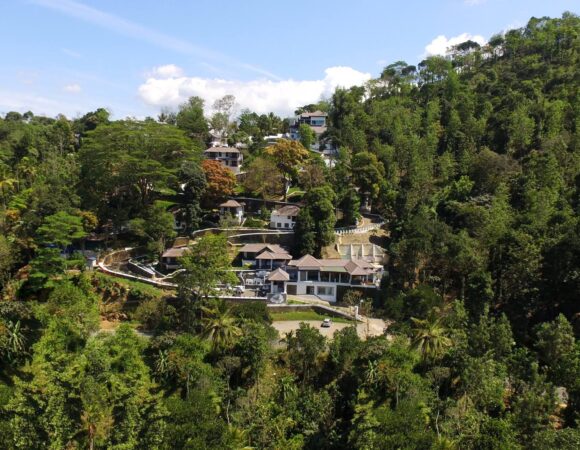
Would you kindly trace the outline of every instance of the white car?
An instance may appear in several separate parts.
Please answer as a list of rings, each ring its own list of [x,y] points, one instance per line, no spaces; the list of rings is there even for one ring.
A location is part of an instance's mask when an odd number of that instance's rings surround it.
[[[329,328],[331,326],[332,322],[330,318],[326,318],[322,321],[321,326],[321,327],[325,328]]]

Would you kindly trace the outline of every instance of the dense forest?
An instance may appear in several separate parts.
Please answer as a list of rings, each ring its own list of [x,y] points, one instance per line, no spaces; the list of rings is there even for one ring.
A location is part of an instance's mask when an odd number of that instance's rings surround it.
[[[525,27],[493,36],[484,47],[470,40],[451,48],[447,57],[432,56],[414,66],[398,60],[365,86],[337,90],[330,99],[300,109],[328,111],[327,140],[341,150],[330,168],[299,144],[268,148],[263,136],[288,131],[288,122],[272,114],[260,115],[246,110],[234,118],[230,95],[215,104],[212,117],[205,117],[203,100],[194,97],[175,111],[163,111],[158,118],[113,120],[104,108],[74,119],[8,112],[0,121],[0,449],[174,449],[274,448],[278,449],[579,449],[580,435],[580,18],[568,12],[560,18],[532,18]],[[278,343],[267,306],[260,303],[227,304],[214,298],[213,284],[228,275],[229,256],[225,235],[202,238],[183,262],[186,272],[174,297],[160,296],[155,288],[126,283],[86,269],[82,252],[100,235],[105,249],[139,244],[158,256],[174,238],[172,205],[179,204],[186,232],[216,224],[211,211],[219,201],[235,193],[266,198],[285,193],[288,182],[305,190],[294,252],[318,254],[332,241],[332,229],[338,219],[353,224],[363,203],[386,220],[388,261],[380,293],[372,302],[372,314],[390,320],[388,335],[361,340],[352,326],[338,332],[330,341],[306,323]],[[238,184],[231,173],[201,156],[211,139],[210,131],[233,143],[244,142],[246,180]],[[103,313],[128,296],[140,304],[114,332],[99,332]]]

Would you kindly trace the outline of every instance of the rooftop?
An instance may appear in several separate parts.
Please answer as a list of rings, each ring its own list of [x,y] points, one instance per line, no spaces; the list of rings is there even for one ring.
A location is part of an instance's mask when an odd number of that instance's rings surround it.
[[[318,270],[326,272],[345,272],[351,275],[366,275],[375,272],[376,268],[374,265],[364,260],[358,259],[346,260],[348,259],[317,259],[310,255],[306,255],[297,260],[293,260],[288,263],[288,266],[293,266],[300,270]]]
[[[162,254],[162,258],[177,258],[181,257],[189,250],[188,247],[181,247],[175,248],[177,247],[172,247],[167,250]]]
[[[300,117],[306,118],[307,117],[327,117],[328,115],[328,114],[324,112],[317,110],[319,111],[311,112],[305,112],[300,115]]]
[[[289,281],[290,279],[289,275],[287,272],[280,268],[278,268],[269,274],[267,278],[267,281]]]
[[[219,205],[219,207],[233,207],[237,208],[238,207],[242,207],[242,205],[235,200],[230,199],[230,200],[227,201]]]
[[[263,251],[263,252],[259,254],[256,258],[258,260],[291,260],[292,256],[285,252],[283,253],[276,253],[268,251]]]
[[[288,216],[297,216],[300,210],[300,206],[291,205],[287,205],[277,209],[273,210],[272,213],[273,215]]]
[[[240,153],[239,149],[232,147],[215,146],[209,148],[204,151],[204,153],[214,153],[223,152],[236,153]]]
[[[239,250],[240,252],[257,253],[261,252],[265,250],[273,253],[277,253],[288,254],[288,251],[282,247],[276,244],[252,243],[246,244]]]

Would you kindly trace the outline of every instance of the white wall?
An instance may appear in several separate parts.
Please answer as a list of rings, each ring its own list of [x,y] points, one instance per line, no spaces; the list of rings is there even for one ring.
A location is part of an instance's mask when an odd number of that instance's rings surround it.
[[[295,221],[296,217],[294,215],[288,220],[288,216],[284,216],[274,215],[272,212],[270,220],[270,228],[283,229],[289,230],[294,228]]]

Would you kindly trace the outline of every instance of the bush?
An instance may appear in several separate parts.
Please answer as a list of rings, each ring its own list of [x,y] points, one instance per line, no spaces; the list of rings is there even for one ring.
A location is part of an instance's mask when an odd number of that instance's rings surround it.
[[[235,316],[246,320],[261,323],[266,323],[271,324],[272,320],[266,304],[262,302],[245,302],[234,305],[233,312]]]
[[[177,318],[177,314],[176,309],[172,306],[167,304],[166,300],[159,300],[151,299],[141,303],[136,309],[132,315],[132,318],[136,320],[146,329],[152,331],[159,331],[171,329],[176,322]]]
[[[244,223],[245,228],[246,227],[253,228],[265,228],[267,223],[263,220],[251,217],[248,217]]]

